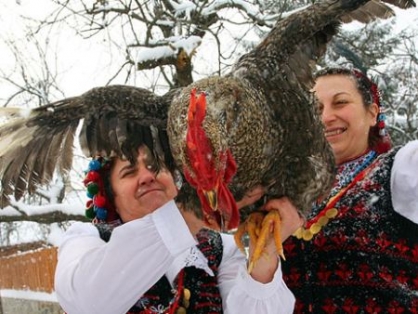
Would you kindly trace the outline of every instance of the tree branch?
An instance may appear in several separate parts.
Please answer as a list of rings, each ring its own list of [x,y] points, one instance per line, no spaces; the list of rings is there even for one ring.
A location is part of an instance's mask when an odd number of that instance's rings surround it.
[[[60,211],[54,211],[43,214],[35,215],[29,215],[22,213],[23,215],[5,216],[0,215],[0,221],[3,222],[29,221],[40,223],[48,224],[67,221],[71,220],[82,221],[88,222],[90,220],[84,216],[80,215],[71,215],[64,213]]]

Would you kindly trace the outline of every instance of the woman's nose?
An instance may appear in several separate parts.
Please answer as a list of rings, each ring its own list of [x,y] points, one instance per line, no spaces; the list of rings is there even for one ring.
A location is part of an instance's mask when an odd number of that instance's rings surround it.
[[[324,124],[326,124],[335,119],[335,113],[331,106],[327,105],[324,105],[322,109],[321,118]]]
[[[145,166],[141,166],[143,167],[140,167],[140,170],[138,174],[139,178],[138,176],[139,184],[142,185],[146,185],[151,183],[155,181],[155,179],[156,175],[154,171]]]

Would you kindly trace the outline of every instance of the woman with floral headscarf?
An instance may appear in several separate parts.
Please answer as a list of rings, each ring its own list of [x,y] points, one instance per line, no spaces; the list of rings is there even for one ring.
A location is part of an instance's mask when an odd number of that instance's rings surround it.
[[[357,69],[327,68],[317,73],[315,85],[313,89],[325,128],[325,135],[333,150],[338,168],[334,186],[314,203],[306,222],[285,245],[285,252],[290,262],[283,264],[285,281],[296,297],[296,313],[418,313],[418,141],[413,141],[401,148],[392,148],[385,126],[379,92],[376,85]]]

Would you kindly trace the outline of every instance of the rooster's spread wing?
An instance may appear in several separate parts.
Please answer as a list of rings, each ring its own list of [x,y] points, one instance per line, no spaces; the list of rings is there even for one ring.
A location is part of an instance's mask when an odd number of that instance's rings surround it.
[[[64,173],[70,169],[72,165],[74,136],[81,121],[83,125],[80,134],[80,144],[86,156],[94,156],[98,154],[105,156],[117,155],[132,158],[131,154],[135,154],[125,142],[127,134],[142,131],[141,126],[153,125],[165,130],[168,110],[173,91],[161,97],[144,89],[128,86],[114,85],[110,86],[95,88],[77,97],[69,98],[31,110],[29,114],[18,111],[11,115],[10,121],[0,127],[0,172],[1,184],[0,207],[8,205],[8,196],[13,195],[16,200],[20,199],[25,192],[33,193],[37,186],[45,184],[51,180],[55,170]],[[150,134],[143,137],[153,143],[155,135]],[[162,141],[168,148],[168,138]]]

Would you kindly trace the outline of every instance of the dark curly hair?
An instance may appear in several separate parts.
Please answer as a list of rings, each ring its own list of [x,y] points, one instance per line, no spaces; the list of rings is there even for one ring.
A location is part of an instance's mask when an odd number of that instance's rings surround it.
[[[176,202],[181,203],[184,210],[193,211],[198,218],[203,218],[201,206],[195,191],[185,180],[181,173],[176,166],[169,145],[167,131],[164,129],[144,125],[129,121],[120,121],[127,124],[128,135],[121,148],[122,156],[106,157],[97,156],[93,158],[89,165],[84,183],[87,188],[89,198],[92,198],[87,202],[86,211],[86,216],[91,219],[97,224],[103,222],[111,222],[119,218],[115,208],[113,191],[110,179],[110,174],[118,157],[128,161],[133,165],[137,164],[138,150],[141,146],[146,146],[153,155],[153,159],[156,163],[155,172],[157,173],[163,169],[167,169],[172,175],[179,192],[176,198]],[[99,205],[97,205],[96,199],[103,202]]]
[[[88,197],[92,199],[87,202],[86,211],[86,216],[95,222],[106,221],[110,222],[118,218],[115,208],[113,191],[110,179],[110,174],[118,157],[128,161],[133,165],[137,164],[138,150],[141,146],[146,146],[153,155],[153,159],[156,163],[155,171],[157,173],[163,169],[170,171],[175,181],[180,174],[176,169],[173,157],[169,146],[168,136],[166,130],[158,129],[152,126],[146,126],[130,121],[120,121],[120,123],[125,123],[127,128],[127,137],[121,147],[121,153],[117,156],[109,157],[95,156],[89,164],[84,183],[87,188]]]

